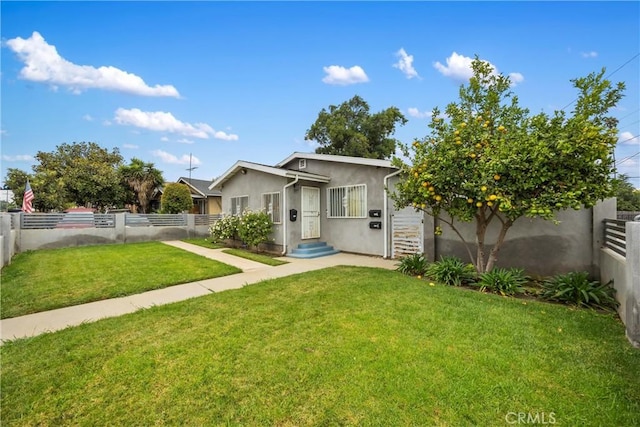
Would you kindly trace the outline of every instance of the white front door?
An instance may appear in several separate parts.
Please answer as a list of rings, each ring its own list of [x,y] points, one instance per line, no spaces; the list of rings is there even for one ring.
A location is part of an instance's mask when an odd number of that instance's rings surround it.
[[[311,187],[303,187],[301,188],[302,206],[301,222],[302,228],[302,239],[319,238],[320,236],[320,192],[319,188]]]

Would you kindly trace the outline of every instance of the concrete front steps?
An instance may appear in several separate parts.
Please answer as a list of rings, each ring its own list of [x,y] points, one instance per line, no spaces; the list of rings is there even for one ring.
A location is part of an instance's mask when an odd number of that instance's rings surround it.
[[[299,246],[286,255],[293,258],[301,258],[305,259],[314,258],[335,254],[340,252],[331,246],[328,246],[326,242],[315,242],[313,243],[304,243],[297,245]]]

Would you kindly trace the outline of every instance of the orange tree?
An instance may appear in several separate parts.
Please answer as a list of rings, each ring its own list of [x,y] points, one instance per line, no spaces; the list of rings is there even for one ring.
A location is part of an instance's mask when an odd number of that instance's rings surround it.
[[[496,73],[492,66],[476,57],[472,64],[473,74],[468,83],[460,88],[458,101],[448,105],[445,111],[447,119],[443,119],[438,108],[433,109],[429,135],[411,146],[401,145],[406,161],[396,156],[393,161],[404,173],[392,196],[397,207],[412,206],[448,224],[463,242],[478,272],[490,271],[495,264],[498,252],[509,229],[518,218],[525,216],[554,220],[556,211],[571,208],[589,207],[612,194],[611,173],[614,167],[613,152],[617,138],[616,121],[606,115],[622,96],[624,84],[619,82],[615,87],[603,77],[604,71],[571,81],[579,92],[572,115],[557,110],[552,116],[543,113],[531,116],[528,110],[519,106],[517,97],[511,91],[509,78]],[[475,222],[475,253],[456,225],[456,221]],[[497,239],[491,247],[485,240],[486,231],[494,220],[501,224]]]

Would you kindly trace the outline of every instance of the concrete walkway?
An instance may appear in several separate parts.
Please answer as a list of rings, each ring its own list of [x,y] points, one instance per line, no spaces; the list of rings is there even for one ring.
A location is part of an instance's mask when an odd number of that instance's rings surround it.
[[[105,318],[118,316],[154,306],[167,304],[226,290],[236,289],[265,280],[341,265],[346,265],[395,269],[396,261],[373,257],[342,253],[314,259],[279,258],[289,263],[278,266],[269,266],[242,258],[223,253],[221,249],[210,249],[178,241],[169,241],[164,243],[243,269],[243,273],[172,286],[135,295],[84,304],[12,318],[0,320],[0,344],[6,340],[35,336],[47,332],[51,332]]]

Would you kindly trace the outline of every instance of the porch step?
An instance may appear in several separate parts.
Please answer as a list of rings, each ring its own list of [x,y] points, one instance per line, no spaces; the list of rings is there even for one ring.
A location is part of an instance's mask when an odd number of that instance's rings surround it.
[[[295,258],[305,258],[303,259],[315,258],[335,254],[340,252],[331,246],[328,246],[326,242],[315,242],[313,243],[307,243],[299,244],[298,247],[293,249],[287,256]]]

